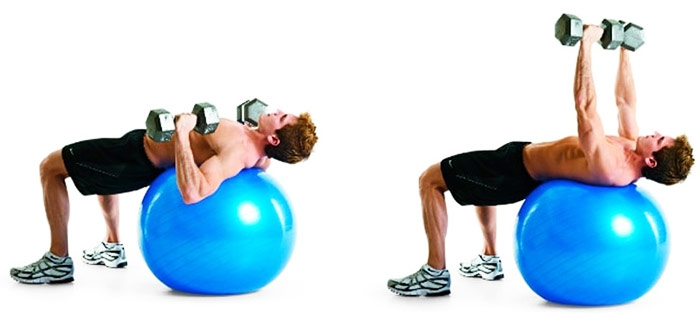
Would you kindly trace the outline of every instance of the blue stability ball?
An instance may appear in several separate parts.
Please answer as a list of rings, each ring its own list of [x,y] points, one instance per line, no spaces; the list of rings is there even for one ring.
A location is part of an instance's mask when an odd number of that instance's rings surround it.
[[[669,241],[663,216],[649,197],[632,185],[624,187],[606,187],[592,186],[564,180],[557,180],[543,184],[527,197],[518,215],[516,233],[516,261],[522,275],[530,288],[544,299],[557,303],[579,305],[612,305],[632,301],[646,293],[659,279],[666,265],[669,248]]]
[[[291,255],[295,239],[295,230],[292,212],[286,199],[280,189],[268,174],[259,169],[245,169],[235,177],[225,180],[214,194],[195,204],[185,205],[177,188],[175,170],[170,168],[153,182],[143,199],[140,220],[140,247],[148,267],[159,280],[172,289],[189,293],[206,294],[237,294],[258,290],[270,282],[283,270]]]

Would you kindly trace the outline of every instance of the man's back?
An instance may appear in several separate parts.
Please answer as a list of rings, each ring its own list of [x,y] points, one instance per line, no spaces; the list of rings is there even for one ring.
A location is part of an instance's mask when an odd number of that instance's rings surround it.
[[[541,181],[560,178],[570,179],[597,185],[622,186],[630,184],[641,177],[641,172],[637,166],[627,161],[628,153],[634,151],[635,141],[615,136],[606,136],[605,148],[614,160],[608,160],[598,163],[590,163],[596,159],[587,159],[577,136],[571,136],[555,141],[528,145],[523,152],[524,164],[530,175],[535,179]]]

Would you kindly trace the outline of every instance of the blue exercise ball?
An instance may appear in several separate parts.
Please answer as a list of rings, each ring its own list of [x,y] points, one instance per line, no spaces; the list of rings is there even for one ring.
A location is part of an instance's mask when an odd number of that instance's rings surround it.
[[[611,305],[629,302],[643,295],[658,281],[665,267],[669,251],[669,241],[663,216],[651,198],[633,184],[625,187],[605,187],[588,185],[566,180],[556,180],[542,184],[528,196],[518,214],[516,232],[516,261],[523,278],[532,290],[546,300],[557,303],[576,305]]]
[[[269,175],[260,169],[245,169],[234,177],[224,181],[216,192],[198,203],[185,205],[177,186],[175,168],[164,171],[151,185],[142,202],[140,221],[140,247],[147,265],[154,275],[163,283],[174,290],[198,294],[237,294],[255,291],[270,283],[283,269],[291,256],[296,234],[292,211],[283,193]]]

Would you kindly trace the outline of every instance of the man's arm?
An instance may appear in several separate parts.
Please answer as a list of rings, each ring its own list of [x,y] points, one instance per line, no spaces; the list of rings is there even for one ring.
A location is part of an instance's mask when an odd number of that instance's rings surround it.
[[[638,137],[638,127],[636,119],[636,93],[631,68],[629,53],[626,49],[620,47],[620,59],[615,90],[616,102],[618,109],[618,119],[619,123],[618,132],[619,136],[629,139],[634,140]]]
[[[584,152],[592,152],[604,138],[603,130],[601,121],[597,112],[597,105],[596,94],[592,75],[591,62],[591,47],[593,42],[598,40],[602,34],[602,29],[596,26],[590,26],[586,25],[584,29],[584,34],[581,42],[577,61],[574,85],[574,95],[577,114],[578,126],[578,133]]]
[[[577,114],[579,141],[588,161],[589,168],[594,172],[602,172],[604,168],[603,165],[608,154],[605,145],[605,137],[601,121],[597,111],[597,104],[591,66],[591,47],[593,43],[599,40],[602,35],[603,31],[601,27],[586,25],[584,29],[583,39],[581,40],[575,75],[574,88],[574,95]]]
[[[223,180],[228,177],[236,175],[244,166],[236,161],[228,161],[220,156],[215,155],[206,160],[199,168],[194,160],[189,138],[189,134],[196,122],[196,116],[189,114],[183,114],[178,116],[176,124],[176,131],[174,135],[175,147],[175,156],[176,176],[178,188],[186,204],[192,204],[200,201],[210,195],[217,190]]]

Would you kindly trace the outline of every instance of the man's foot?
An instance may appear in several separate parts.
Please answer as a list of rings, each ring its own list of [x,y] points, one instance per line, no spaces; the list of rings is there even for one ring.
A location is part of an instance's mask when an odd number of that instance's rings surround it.
[[[50,252],[46,252],[43,257],[36,262],[23,267],[18,267],[10,269],[10,274],[13,279],[21,283],[31,284],[54,283],[65,283],[74,281],[73,272],[74,269],[72,260],[69,256],[63,257],[58,257]]]
[[[504,277],[500,258],[497,256],[490,256],[480,254],[468,264],[460,263],[460,268],[459,270],[460,274],[466,277],[481,278],[485,280],[498,280]]]
[[[83,250],[82,260],[86,263],[92,265],[104,265],[111,268],[120,268],[126,266],[127,264],[124,247],[121,243],[112,243],[100,242],[95,248]]]
[[[448,269],[438,270],[433,268],[426,264],[421,267],[417,272],[401,279],[390,279],[388,282],[388,289],[399,295],[406,296],[440,296],[450,294],[450,277]]]

